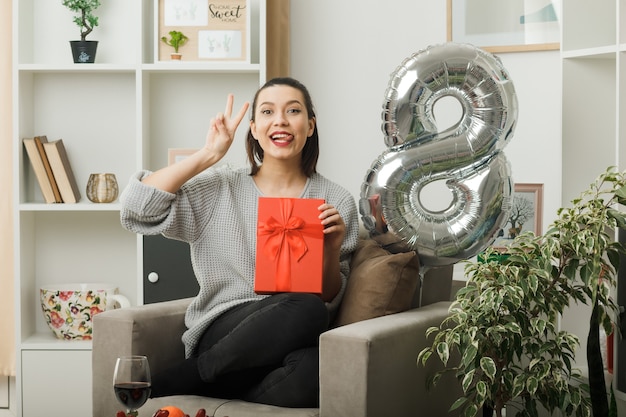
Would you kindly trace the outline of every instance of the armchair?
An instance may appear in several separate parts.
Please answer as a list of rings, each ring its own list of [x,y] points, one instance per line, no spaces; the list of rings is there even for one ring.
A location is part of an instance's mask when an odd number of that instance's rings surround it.
[[[436,361],[429,361],[427,367],[416,366],[417,353],[427,345],[425,330],[431,326],[438,326],[448,313],[451,284],[451,267],[428,271],[421,286],[414,271],[407,268],[409,263],[402,262],[403,278],[412,276],[416,283],[413,287],[417,294],[421,292],[422,306],[399,312],[385,310],[381,316],[359,321],[355,316],[340,310],[338,319],[345,322],[320,336],[320,409],[291,409],[239,401],[185,395],[151,399],[140,410],[140,417],[149,417],[159,408],[166,405],[175,405],[193,417],[198,409],[204,408],[208,416],[251,417],[362,417],[447,416],[450,405],[460,396],[461,388],[453,375],[448,375],[432,390],[426,390],[426,379],[441,365]],[[148,356],[152,372],[157,372],[182,359],[184,352],[181,336],[184,330],[184,314],[191,299],[182,299],[104,312],[94,316],[93,362],[93,417],[113,417],[120,407],[114,396],[111,384],[114,365],[118,356],[139,354]],[[357,300],[368,299],[361,284],[358,289],[348,286],[344,299],[346,306],[351,304],[346,298]],[[385,282],[389,277],[389,269],[383,276],[377,276],[377,267],[365,266],[373,282]],[[359,270],[354,261],[366,263],[375,257],[370,251],[367,256],[354,256],[352,266],[353,274]],[[399,255],[386,254],[380,260],[387,265]],[[396,294],[406,292],[398,282],[386,286],[397,286]]]

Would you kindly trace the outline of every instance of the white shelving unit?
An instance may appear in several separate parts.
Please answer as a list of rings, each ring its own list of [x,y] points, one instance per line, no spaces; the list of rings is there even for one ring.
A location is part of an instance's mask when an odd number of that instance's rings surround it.
[[[585,189],[609,166],[616,166],[621,170],[626,169],[626,125],[620,121],[626,121],[626,42],[626,3],[622,0],[600,0],[592,2],[585,0],[568,0],[562,2],[562,121],[562,159],[563,163],[562,204],[566,206]],[[590,307],[577,307],[571,308],[562,320],[562,328],[578,335],[582,344],[577,356],[577,367],[586,368],[586,337],[589,327]],[[615,389],[617,396],[622,400],[626,399],[625,385]],[[617,362],[614,371],[619,372]],[[626,283],[620,282],[620,287]]]
[[[122,229],[119,223],[119,204],[93,204],[85,197],[85,188],[90,172],[113,172],[122,190],[132,173],[140,169],[157,169],[167,164],[167,149],[172,148],[198,148],[202,146],[211,117],[223,110],[227,93],[235,93],[235,107],[248,100],[265,80],[266,32],[266,0],[251,0],[251,62],[185,62],[154,62],[154,18],[155,0],[108,0],[96,11],[101,23],[87,39],[100,41],[95,64],[73,64],[68,41],[78,38],[78,28],[72,21],[72,15],[59,0],[13,0],[14,108],[14,158],[15,286],[17,341],[17,416],[59,415],[82,417],[91,415],[91,342],[57,340],[44,322],[39,302],[39,287],[55,283],[98,282],[112,283],[136,305],[142,301],[142,239]],[[22,144],[22,139],[45,134],[49,140],[63,139],[83,198],[76,204],[45,204]],[[244,122],[226,162],[239,166],[245,163],[244,139],[247,128]]]

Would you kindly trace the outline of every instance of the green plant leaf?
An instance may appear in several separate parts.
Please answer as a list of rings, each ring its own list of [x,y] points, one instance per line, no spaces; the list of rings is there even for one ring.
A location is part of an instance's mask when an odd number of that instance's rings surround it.
[[[473,362],[476,356],[478,349],[478,345],[477,343],[473,343],[466,347],[462,357],[461,364],[462,366],[466,367],[472,362]]]
[[[529,286],[529,287],[532,292],[532,293],[536,293],[539,285],[539,280],[537,275],[534,274],[529,276],[528,275],[527,279]]]
[[[467,399],[465,397],[461,397],[455,401],[449,409],[449,411],[453,411],[457,409],[463,405],[467,402]]]
[[[547,324],[546,320],[545,320],[541,318],[532,318],[531,320],[531,324],[532,328],[536,333],[543,334],[546,330]]]
[[[427,329],[426,334],[427,338],[431,336],[434,332],[435,333],[439,332],[439,327],[436,327],[432,326]]]
[[[496,372],[496,365],[492,358],[488,357],[482,357],[480,360],[480,366],[481,368],[493,383],[493,379],[494,380]]]
[[[521,334],[522,332],[520,326],[515,322],[509,322],[504,326],[506,330],[514,333]]]
[[[432,350],[429,348],[424,348],[419,354],[417,359],[417,363],[423,365],[425,365],[427,361],[430,357],[432,354]]]
[[[449,357],[449,347],[447,343],[445,342],[439,342],[436,347],[438,356],[444,365],[447,364]]]
[[[478,412],[478,406],[475,405],[475,404],[471,404],[464,410],[463,415],[465,417],[475,417]]]
[[[531,376],[527,379],[526,384],[526,389],[532,397],[533,394],[534,395],[538,387],[539,383],[538,379],[533,376]]]
[[[473,381],[473,378],[475,374],[475,370],[470,370],[472,371],[467,372],[464,377],[462,381],[462,386],[463,392],[467,393]]]
[[[615,195],[619,204],[626,205],[626,185],[623,186],[615,192]]]
[[[570,395],[570,400],[571,404],[577,407],[581,404],[581,397],[580,390],[575,388],[571,390]]]
[[[481,380],[477,382],[476,387],[476,399],[478,403],[484,403],[485,399],[486,399],[488,390],[486,382]]]
[[[525,376],[522,374],[520,374],[515,377],[513,384],[513,387],[511,391],[511,397],[515,398],[521,395],[525,387]]]
[[[543,358],[535,358],[531,360],[528,366],[528,369],[531,370],[532,370],[534,366],[543,361]]]

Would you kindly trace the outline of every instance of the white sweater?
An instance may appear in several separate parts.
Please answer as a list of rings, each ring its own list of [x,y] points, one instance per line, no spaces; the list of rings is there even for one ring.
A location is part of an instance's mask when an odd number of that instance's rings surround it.
[[[175,194],[162,191],[140,182],[150,171],[142,171],[133,176],[122,194],[121,222],[123,227],[133,232],[146,235],[161,234],[170,238],[190,243],[192,266],[200,287],[199,293],[187,310],[185,320],[187,331],[182,335],[187,357],[193,354],[200,338],[212,321],[223,312],[241,303],[266,297],[254,293],[255,257],[257,218],[257,200],[262,195],[246,169],[212,168],[190,180]],[[323,198],[338,209],[347,227],[346,234],[341,251],[341,265],[342,287],[335,299],[327,304],[330,312],[334,312],[342,299],[349,273],[349,260],[358,240],[358,216],[354,199],[348,191],[318,174],[312,174],[300,198]]]

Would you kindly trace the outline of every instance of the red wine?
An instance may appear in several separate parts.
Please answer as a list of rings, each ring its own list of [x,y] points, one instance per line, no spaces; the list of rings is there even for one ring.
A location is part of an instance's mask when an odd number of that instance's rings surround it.
[[[114,384],[114,388],[115,394],[118,400],[129,409],[134,410],[139,408],[145,404],[151,392],[150,383],[144,382],[131,382],[129,383],[120,383]]]

